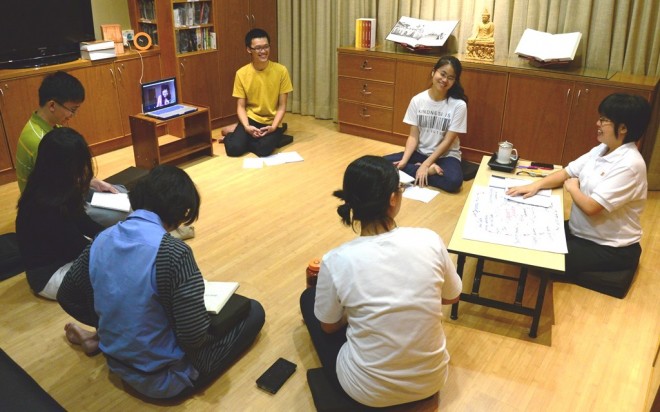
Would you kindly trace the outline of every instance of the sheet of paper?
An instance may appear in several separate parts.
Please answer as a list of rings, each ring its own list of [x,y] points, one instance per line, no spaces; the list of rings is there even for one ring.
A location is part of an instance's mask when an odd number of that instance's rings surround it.
[[[268,166],[272,166],[279,165],[287,163],[299,162],[305,160],[297,152],[293,151],[291,152],[285,152],[277,153],[267,157],[262,158],[263,162]]]
[[[417,186],[408,186],[403,193],[403,197],[428,203],[435,197],[440,193],[435,190],[424,188]]]
[[[415,180],[415,178],[413,177],[401,170],[399,170],[399,175],[400,183],[405,184],[413,183]]]
[[[243,168],[262,168],[264,163],[262,158],[253,158],[247,157],[249,158],[244,158],[243,163]]]
[[[521,196],[514,196],[504,195],[507,200],[530,205],[542,207],[551,207],[551,189],[542,189],[533,196],[528,198],[524,198]],[[504,191],[509,188],[518,186],[522,186],[530,183],[530,180],[511,178],[504,178],[494,175],[490,177],[489,183],[489,187],[502,189]]]
[[[95,192],[92,197],[90,204],[95,207],[97,207],[114,210],[125,212],[130,212],[130,202],[127,193]]]
[[[502,189],[487,187],[479,187],[475,186],[469,207],[469,211],[465,224],[463,237],[467,239],[556,253],[567,253],[567,249],[564,231],[563,210],[559,196],[550,196],[551,206],[546,208],[523,204],[507,200]]]

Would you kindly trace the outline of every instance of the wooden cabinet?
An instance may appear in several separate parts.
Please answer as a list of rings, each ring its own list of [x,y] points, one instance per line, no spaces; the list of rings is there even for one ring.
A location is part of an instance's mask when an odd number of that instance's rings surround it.
[[[598,107],[600,103],[604,98],[613,93],[626,93],[639,95],[652,102],[653,98],[652,94],[648,91],[629,88],[613,87],[596,85],[580,82],[576,82],[573,86],[572,92],[573,98],[569,120],[562,155],[561,164],[566,165],[595,146],[599,143],[596,138],[596,122],[599,117],[598,111]]]
[[[45,74],[41,74],[32,77],[13,79],[9,79],[0,81],[0,109],[8,146],[11,156],[12,162],[15,158],[18,139],[23,128],[33,112],[39,107],[38,89]]]
[[[159,55],[153,55],[134,59],[118,61],[114,63],[115,68],[116,86],[116,90],[118,97],[121,114],[122,129],[125,136],[130,135],[130,129],[129,116],[137,114],[142,112],[141,83],[157,80],[161,78],[160,63]]]
[[[549,79],[513,74],[509,77],[509,83],[502,135],[502,138],[514,143],[522,157],[545,162],[565,165],[588,151],[599,143],[596,138],[598,113],[598,106],[605,97],[615,92],[624,93],[639,94],[651,101],[651,93],[629,88],[613,87],[559,79]]]
[[[497,145],[501,140],[501,130],[504,113],[508,78],[506,73],[495,71],[481,70],[473,68],[464,68],[461,78],[461,82],[468,98],[468,118],[467,133],[461,137],[461,144],[462,150],[468,160],[474,161],[485,152],[492,153],[497,149]]]
[[[86,139],[94,155],[98,155],[130,144],[130,127],[127,116],[142,112],[140,81],[156,80],[161,77],[160,56],[152,51],[141,56],[131,52],[111,60],[92,62],[82,60],[62,65],[49,66],[36,69],[28,69],[0,71],[0,120],[3,124],[3,136],[5,140],[0,140],[0,172],[5,165],[2,161],[2,148],[6,147],[13,165],[18,139],[22,130],[30,116],[39,107],[38,90],[46,74],[59,70],[64,70],[79,79],[85,88],[86,96],[85,101],[67,125],[78,130]]]
[[[95,146],[124,137],[122,126],[121,113],[116,88],[117,83],[114,62],[109,62],[70,71],[69,73],[79,79],[85,89],[85,102],[80,107],[75,116],[68,122],[68,126],[72,127],[84,136],[95,156],[101,152]]]
[[[598,117],[598,106],[604,97],[615,92],[639,94],[653,103],[657,98],[659,78],[615,74],[594,74],[586,70],[548,70],[522,67],[518,61],[495,63],[470,62],[457,55],[462,62],[463,70],[461,81],[468,97],[468,131],[461,139],[461,151],[466,159],[476,161],[494,152],[499,141],[506,140],[514,143],[521,157],[549,163],[565,165],[597,144],[595,123]],[[430,73],[439,56],[427,56],[394,50],[384,47],[366,51],[347,46],[338,49],[338,118],[340,131],[403,145],[410,127],[402,122],[410,100],[414,95],[430,87]],[[656,136],[658,125],[651,124],[646,135]],[[389,94],[392,87],[394,91],[394,100],[390,105]],[[379,62],[385,62],[388,69],[384,71]],[[361,66],[365,61],[370,63],[364,70]],[[378,77],[386,72],[388,77]],[[365,96],[364,90],[372,93]]]
[[[2,121],[2,117],[0,115],[0,184],[3,184],[7,182],[12,180],[10,175],[14,173],[13,161],[6,137],[5,132],[4,126]]]
[[[217,77],[217,68],[218,64],[217,55],[217,51],[208,53],[185,55],[178,57],[179,67],[180,88],[182,101],[208,107],[210,108],[211,119],[220,117],[221,108],[219,85],[219,81]]]
[[[216,21],[219,22],[218,33],[219,48],[218,53],[219,62],[217,74],[219,81],[218,90],[220,109],[218,124],[226,124],[236,121],[236,99],[232,96],[234,79],[237,70],[250,62],[250,54],[246,51],[245,42],[245,36],[251,28],[261,28],[267,31],[270,37],[270,60],[277,61],[277,3],[271,0],[217,0],[218,4],[216,8]]]
[[[392,131],[394,93],[394,82],[396,74],[396,60],[390,59],[365,57],[360,55],[348,55],[340,54],[338,62],[339,107],[340,131],[350,133],[354,130],[364,129],[363,132],[368,134],[377,131],[388,132]]]

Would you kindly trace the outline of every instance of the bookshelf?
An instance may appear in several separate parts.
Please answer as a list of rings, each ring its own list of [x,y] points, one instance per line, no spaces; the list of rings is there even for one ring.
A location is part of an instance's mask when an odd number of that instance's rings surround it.
[[[212,50],[216,50],[216,42],[215,31],[213,21],[213,0],[197,0],[193,1],[179,0],[172,0],[172,7],[173,26],[175,34],[174,37],[175,47],[177,55],[183,55],[188,53]]]
[[[157,8],[155,0],[137,0],[136,5],[136,10],[137,16],[136,20],[137,24],[137,32],[146,32],[152,39],[152,44],[157,45],[158,43],[158,29]]]

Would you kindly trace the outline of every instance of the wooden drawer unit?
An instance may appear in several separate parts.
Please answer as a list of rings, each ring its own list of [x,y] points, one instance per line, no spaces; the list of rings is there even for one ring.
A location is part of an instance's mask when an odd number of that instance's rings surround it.
[[[338,76],[352,77],[375,80],[392,83],[394,83],[395,77],[396,61],[392,59],[375,58],[354,54],[347,54],[339,53],[338,60]]]
[[[338,71],[339,106],[338,115],[340,131],[351,133],[355,133],[355,130],[363,130],[365,135],[369,135],[375,132],[390,134],[392,130],[392,126],[394,98],[394,82],[396,75],[396,63],[395,59],[378,58],[357,54],[339,53],[338,60],[339,64]]]
[[[339,100],[339,115],[340,123],[352,124],[357,126],[391,132],[392,126],[392,109],[387,107],[373,106],[349,101]]]
[[[338,83],[340,94],[340,99],[389,107],[393,107],[394,97],[394,89],[393,84],[364,79],[347,77],[338,77]]]

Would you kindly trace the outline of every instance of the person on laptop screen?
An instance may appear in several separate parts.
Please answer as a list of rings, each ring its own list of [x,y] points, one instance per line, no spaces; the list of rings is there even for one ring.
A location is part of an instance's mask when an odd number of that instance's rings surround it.
[[[161,92],[157,99],[156,107],[162,107],[162,106],[170,104],[170,95],[169,88],[166,84],[161,88]]]
[[[239,123],[226,127],[222,130],[226,135],[223,140],[227,155],[231,157],[238,157],[250,151],[260,157],[271,155],[282,137],[283,131],[281,124],[286,108],[287,96],[293,89],[287,68],[280,64],[269,60],[270,46],[270,38],[267,32],[261,29],[255,28],[247,33],[245,39],[246,50],[251,56],[251,63],[242,67],[236,72],[233,91],[233,96],[237,98],[237,112]]]

